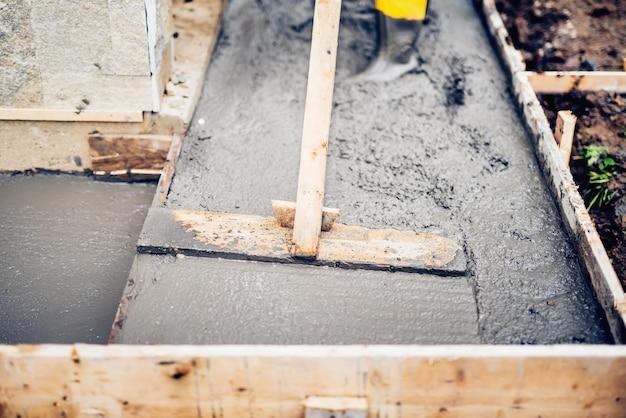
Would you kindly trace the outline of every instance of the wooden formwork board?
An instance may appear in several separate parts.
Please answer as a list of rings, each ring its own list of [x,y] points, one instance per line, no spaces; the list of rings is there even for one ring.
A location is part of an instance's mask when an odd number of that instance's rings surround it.
[[[527,72],[526,75],[533,89],[539,94],[562,94],[573,90],[584,91],[609,91],[619,93],[626,93],[626,72],[622,71],[549,71],[540,73],[534,72]]]
[[[369,417],[463,416],[472,417],[566,417],[589,416],[622,417],[626,408],[626,347],[610,346],[239,346],[64,346],[45,345],[41,346],[0,346],[0,417],[77,417],[94,416],[117,417],[211,417],[303,417],[305,399],[311,396],[360,397],[367,399]]]
[[[626,296],[619,280],[587,210],[569,169],[564,160],[529,77],[535,77],[534,73],[526,72],[520,55],[513,52],[515,48],[511,45],[508,34],[493,0],[475,0],[479,10],[483,13],[490,34],[509,73],[515,97],[520,108],[522,117],[531,134],[537,157],[550,189],[562,214],[566,227],[577,247],[584,269],[588,273],[592,287],[606,315],[614,339],[618,342],[626,342]]]

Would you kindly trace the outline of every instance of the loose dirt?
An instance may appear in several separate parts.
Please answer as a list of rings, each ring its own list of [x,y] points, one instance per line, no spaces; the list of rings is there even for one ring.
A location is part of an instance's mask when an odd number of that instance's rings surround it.
[[[589,212],[596,226],[614,267],[626,289],[626,111],[626,95],[605,92],[583,93],[575,91],[565,95],[544,95],[539,97],[547,117],[553,128],[558,110],[571,110],[578,117],[570,169],[588,206],[593,197],[589,182],[590,171],[595,169],[589,167],[584,157],[585,147],[590,145],[603,146],[608,149],[608,154],[616,163],[616,168],[613,176],[607,187],[611,193],[616,193],[610,204],[599,206],[594,206]]]
[[[528,70],[538,71],[557,70],[623,70],[623,59],[626,55],[626,2],[622,0],[552,0],[548,1],[532,0],[497,0],[496,5],[502,16],[513,43],[523,54]]]

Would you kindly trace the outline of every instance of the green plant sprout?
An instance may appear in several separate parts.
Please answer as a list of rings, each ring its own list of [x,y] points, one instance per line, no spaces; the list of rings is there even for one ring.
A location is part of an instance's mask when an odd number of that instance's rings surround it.
[[[589,186],[584,193],[586,197],[591,197],[588,207],[589,210],[596,206],[599,208],[608,205],[616,195],[617,191],[610,192],[609,185],[615,174],[616,163],[614,159],[608,155],[608,148],[603,146],[591,145],[584,148],[584,157],[587,163],[589,170]]]
[[[602,156],[608,153],[608,148],[604,146],[593,145],[589,145],[584,147],[584,157],[587,162],[587,166],[590,167],[594,165],[598,160]]]

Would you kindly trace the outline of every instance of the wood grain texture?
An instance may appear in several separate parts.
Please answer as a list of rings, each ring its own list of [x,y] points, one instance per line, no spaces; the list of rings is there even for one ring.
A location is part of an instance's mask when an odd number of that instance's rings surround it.
[[[150,135],[89,135],[88,140],[92,171],[97,172],[112,173],[139,169],[156,171],[160,173],[165,164],[172,140],[172,136]]]
[[[304,403],[305,409],[305,418],[366,418],[368,414],[367,398],[351,397],[325,397],[313,396],[307,398]]]
[[[149,212],[138,243],[138,252],[143,253],[166,254],[184,254],[200,256],[288,263],[302,263],[350,268],[420,272],[450,276],[464,275],[467,267],[464,251],[455,240],[424,232],[370,229],[336,223],[330,231],[321,233],[317,260],[307,260],[291,256],[291,229],[280,226],[273,217],[220,212],[177,210],[154,207]]]
[[[322,220],[322,209],[324,200],[326,164],[334,86],[341,5],[341,0],[316,0],[312,34],[311,47],[302,137],[299,174],[293,235],[293,255],[305,257],[316,257]]]
[[[382,346],[103,346],[44,346],[0,346],[0,401],[2,416],[73,417],[90,414],[112,417],[195,417],[202,416],[235,417],[243,416],[296,418],[304,415],[304,400],[309,396],[332,397],[359,397],[367,399],[369,417],[463,416],[472,417],[582,417],[590,416],[622,417],[626,406],[626,348],[611,346]]]
[[[542,73],[530,72],[526,73],[529,81],[536,93],[543,94],[549,93],[553,94],[564,93],[574,90],[583,91],[607,91],[621,93],[626,93],[626,72],[618,71],[547,71]]]
[[[176,163],[180,154],[182,147],[182,140],[180,135],[173,135],[171,143],[163,169],[158,182],[157,189],[153,203],[153,205],[163,206],[166,201],[174,175]]]
[[[562,154],[564,163],[569,166],[574,137],[576,121],[578,119],[573,115],[571,111],[562,111],[558,111],[554,135],[557,143]]]

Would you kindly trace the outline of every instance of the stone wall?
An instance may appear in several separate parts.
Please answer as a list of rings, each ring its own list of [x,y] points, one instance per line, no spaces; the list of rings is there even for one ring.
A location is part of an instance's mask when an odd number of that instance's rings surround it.
[[[147,8],[151,3],[159,12],[159,19],[155,24],[156,53],[163,54],[169,42],[171,30],[168,25],[170,0],[0,0],[0,108],[64,109],[78,111],[130,111],[153,110],[158,103],[152,80],[147,25]],[[156,73],[161,70],[157,67],[164,59],[158,56]]]

